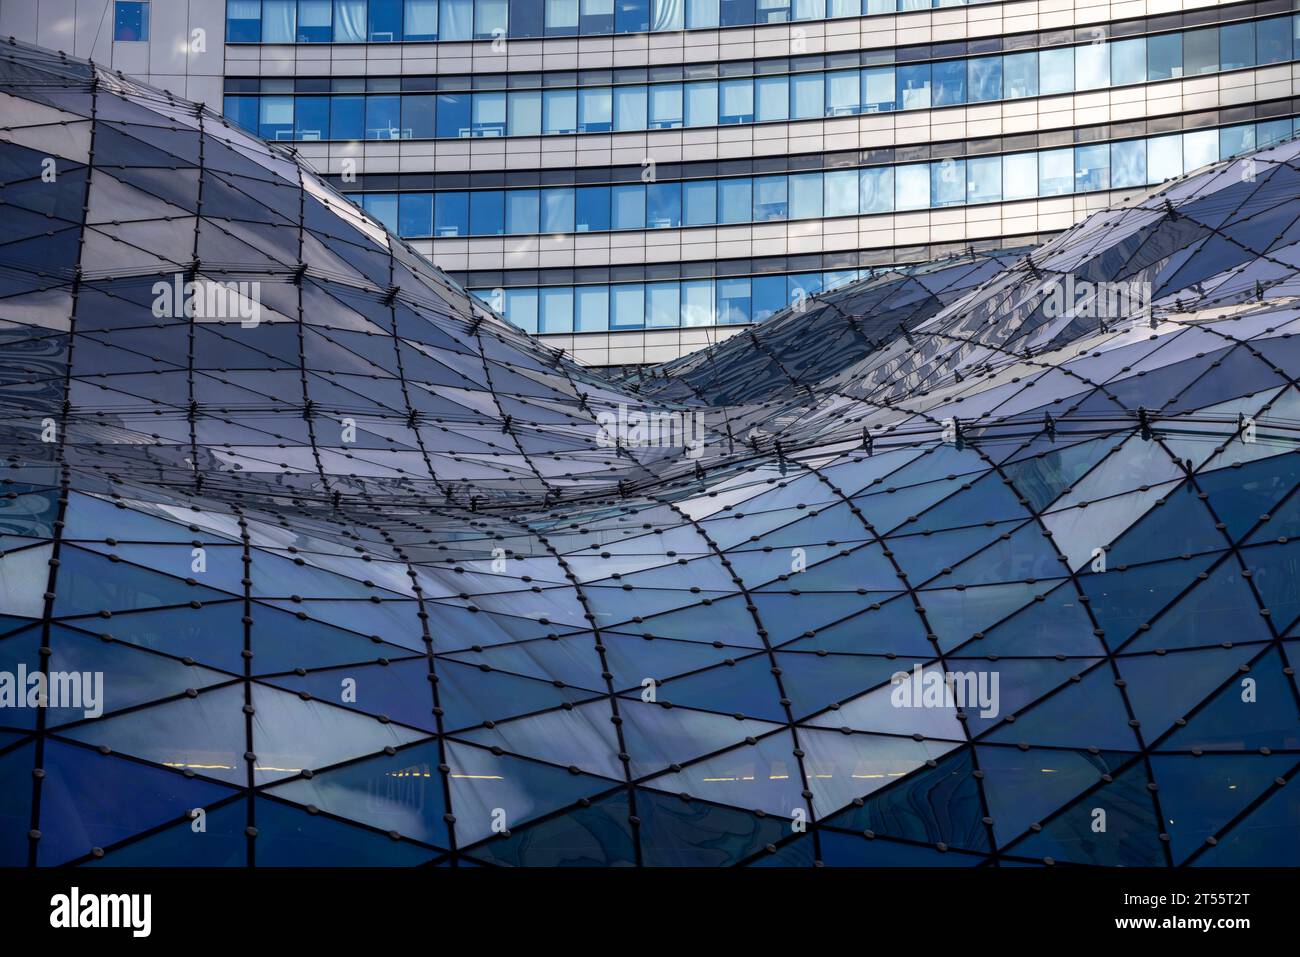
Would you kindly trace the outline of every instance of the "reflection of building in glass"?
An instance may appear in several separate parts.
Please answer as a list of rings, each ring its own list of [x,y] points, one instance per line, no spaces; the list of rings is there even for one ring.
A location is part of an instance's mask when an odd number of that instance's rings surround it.
[[[497,318],[299,163],[207,111],[72,59],[17,44],[0,47],[2,197],[0,295],[0,864],[714,864],[1076,863],[1110,865],[1296,864],[1299,458],[1296,447],[1296,142],[1273,147],[1101,212],[1032,252],[969,255],[893,273],[814,299],[716,348],[620,379],[577,366]],[[602,422],[631,413],[702,416],[703,449],[602,439]],[[3,688],[31,674],[102,676],[102,709],[30,706]],[[1138,320],[1046,306],[1067,276],[1076,290],[1149,283],[1151,314]],[[244,282],[259,311],[155,309],[156,297],[179,286]],[[899,673],[921,691],[897,696]],[[187,815],[206,809],[201,838]]]

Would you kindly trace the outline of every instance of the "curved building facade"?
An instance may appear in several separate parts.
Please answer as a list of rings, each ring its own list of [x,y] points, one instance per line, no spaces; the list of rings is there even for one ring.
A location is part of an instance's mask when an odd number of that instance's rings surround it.
[[[1292,2],[928,3],[904,0],[213,0],[178,11],[166,4],[41,4],[39,11],[0,10],[0,31],[88,56],[221,108],[233,122],[296,151],[368,211],[511,321],[591,365],[660,362],[716,341],[822,291],[900,265],[976,250],[1015,249],[1035,244],[1132,192],[1296,133],[1300,21]],[[106,42],[108,19],[123,39]]]

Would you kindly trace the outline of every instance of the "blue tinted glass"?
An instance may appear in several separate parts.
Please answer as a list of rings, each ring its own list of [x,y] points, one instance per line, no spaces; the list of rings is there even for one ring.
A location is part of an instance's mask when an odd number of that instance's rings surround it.
[[[610,189],[604,186],[578,188],[576,196],[575,231],[582,232],[604,231],[610,229]]]
[[[968,60],[968,96],[970,102],[980,102],[1002,99],[1002,73],[1003,61],[1001,57],[985,57]]]
[[[472,235],[501,235],[504,231],[504,192],[496,190],[483,190],[470,193],[470,221]]]
[[[433,210],[433,195],[429,193],[403,193],[399,199],[399,215],[398,219],[399,233],[404,238],[432,236]]]
[[[753,278],[751,283],[752,299],[752,317],[754,322],[760,322],[784,308],[786,304],[787,281],[785,276],[762,276]]]
[[[1182,33],[1171,33],[1152,36],[1147,38],[1147,80],[1154,81],[1183,76]]]
[[[402,23],[402,0],[369,0],[369,38],[371,42],[390,42],[399,41],[403,38]]]
[[[610,287],[609,305],[610,311],[610,329],[631,328],[644,328],[644,286],[638,283],[614,285]]]
[[[387,140],[404,138],[401,123],[401,97],[397,95],[371,95],[366,98],[366,140]]]
[[[650,27],[650,0],[615,0],[615,31],[621,33],[647,32]]]
[[[471,97],[469,93],[448,94],[437,95],[436,118],[437,136],[445,138],[457,138],[470,135],[470,117]]]
[[[251,132],[256,135],[258,131],[259,104],[259,98],[255,96],[229,96],[224,97],[224,115],[237,125]]]
[[[965,59],[934,63],[932,70],[932,105],[937,106],[947,106],[966,102],[966,81],[967,67]]]
[[[227,0],[227,23],[226,38],[228,42],[259,42],[261,38],[261,7],[260,0]]]
[[[1220,47],[1219,68],[1223,70],[1233,70],[1255,65],[1255,24],[1251,22],[1224,24],[1219,30]]]
[[[467,235],[469,228],[469,213],[468,194],[464,192],[449,192],[436,194],[434,224],[436,237],[454,237]]]
[[[718,180],[717,184],[718,206],[718,222],[723,223],[744,223],[751,221],[752,211],[752,195],[751,180],[747,178]]]
[[[431,94],[407,94],[402,96],[402,125],[404,138],[425,139],[432,138],[436,135],[435,116],[435,96]]]
[[[689,181],[682,184],[683,194],[683,224],[688,226],[711,225],[717,222],[717,193],[716,182],[712,180]]]
[[[540,208],[539,190],[514,190],[506,192],[506,232],[515,235],[536,233],[538,231]]]
[[[619,185],[611,188],[611,228],[616,230],[625,229],[645,229],[646,202],[645,197],[645,186],[639,185]]]
[[[900,109],[918,109],[929,108],[931,104],[931,66],[927,63],[917,65],[901,66],[896,69],[896,80],[897,90],[896,101]]]
[[[1039,88],[1038,75],[1039,71],[1037,50],[1025,53],[1009,54],[1003,58],[1004,88],[1004,98],[1011,99],[1037,96]]]
[[[575,190],[571,188],[549,188],[541,191],[541,217],[540,230],[544,233],[570,233],[574,231],[575,217]]]
[[[742,324],[750,321],[750,279],[746,277],[719,279],[716,284],[717,322],[721,324]]]
[[[438,0],[404,0],[404,17],[403,28],[405,40],[430,41],[437,39],[438,9]]]
[[[681,204],[682,184],[677,182],[649,183],[646,188],[646,224],[648,228],[674,228],[681,225]]]
[[[124,0],[117,0],[114,4],[114,39],[118,41],[145,41],[149,39],[149,2],[124,2]]]
[[[331,132],[333,140],[361,140],[365,134],[365,97],[358,95],[335,95],[330,98],[331,106]]]

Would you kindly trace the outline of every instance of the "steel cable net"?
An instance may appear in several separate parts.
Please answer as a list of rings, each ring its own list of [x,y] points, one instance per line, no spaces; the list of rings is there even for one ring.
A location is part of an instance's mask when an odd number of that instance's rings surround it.
[[[1203,170],[1095,215],[1042,247],[903,268],[807,301],[713,349],[619,379],[576,365],[493,314],[283,150],[250,137],[204,109],[59,54],[10,43],[0,57],[0,864],[233,865],[1251,865],[1300,863],[1300,726],[1294,668],[1300,612],[1296,317],[1300,146],[1290,142]]]

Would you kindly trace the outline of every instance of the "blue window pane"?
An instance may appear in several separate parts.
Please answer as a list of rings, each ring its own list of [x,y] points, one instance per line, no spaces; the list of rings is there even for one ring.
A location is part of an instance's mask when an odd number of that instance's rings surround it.
[[[718,85],[719,91],[719,123],[725,124],[754,122],[754,84],[750,78],[720,81]]]
[[[637,184],[615,186],[611,188],[611,228],[616,230],[625,229],[645,229],[645,186]]]
[[[1038,55],[1037,50],[1025,53],[1009,54],[1003,58],[1004,90],[1004,98],[1011,99],[1037,96],[1039,89],[1038,76],[1039,72]]]
[[[1188,172],[1213,163],[1217,162],[1219,158],[1219,131],[1211,129],[1191,132],[1184,134],[1184,172]]]
[[[1256,132],[1255,125],[1247,125],[1229,127],[1221,129],[1219,139],[1220,158],[1224,159],[1256,149]]]
[[[365,97],[358,95],[335,95],[330,98],[331,106],[331,132],[333,140],[359,140],[365,137]]]
[[[1256,35],[1256,63],[1260,65],[1285,61],[1291,59],[1291,44],[1292,22],[1290,16],[1261,21],[1258,25]]]
[[[1192,76],[1216,72],[1219,67],[1219,28],[1208,28],[1199,30],[1186,31],[1183,35],[1183,75]]]
[[[1074,151],[1075,173],[1075,191],[1081,192],[1105,190],[1110,188],[1110,150],[1106,143],[1075,147]]]
[[[650,183],[646,187],[646,228],[675,228],[681,226],[682,183],[677,182]]]
[[[1171,33],[1152,36],[1147,38],[1147,80],[1154,81],[1182,77],[1183,70],[1182,33]]]
[[[1002,99],[1002,75],[1003,59],[999,57],[985,57],[968,60],[968,98],[970,102],[984,102]]]
[[[1038,196],[1038,156],[1034,153],[1006,155],[1003,159],[1003,200],[1010,201]]]
[[[606,286],[580,287],[575,288],[575,309],[576,331],[583,332],[595,332],[604,331],[609,328],[609,290]]]
[[[1256,139],[1259,146],[1276,143],[1289,138],[1292,132],[1293,122],[1288,119],[1263,122],[1256,125]]]
[[[576,193],[575,232],[586,232],[605,231],[610,228],[610,188],[605,186],[579,188]]]
[[[433,138],[436,134],[435,113],[435,96],[431,94],[407,94],[402,96],[402,126],[404,134],[409,138],[420,139]]]
[[[649,87],[649,129],[675,128],[683,125],[682,84],[657,84]]]
[[[302,141],[318,141],[330,139],[330,98],[326,96],[297,96],[295,100],[295,116],[294,139]]]
[[[258,134],[259,108],[259,97],[253,96],[225,96],[224,101],[224,115],[237,125],[254,134]]]
[[[415,41],[431,41],[437,39],[438,27],[438,0],[405,0],[404,5],[403,29],[405,39]]]
[[[784,120],[789,118],[789,85],[788,78],[784,76],[761,76],[754,79],[756,106],[756,121],[761,122]]]
[[[791,77],[791,119],[815,118],[824,116],[825,85],[822,74],[814,74],[796,75]]]
[[[476,0],[475,8],[474,36],[479,39],[505,38],[509,32],[509,0]]]
[[[647,91],[645,87],[617,87],[614,94],[615,112],[615,128],[620,131],[647,129],[648,108]]]
[[[780,221],[788,218],[788,201],[787,178],[783,175],[758,177],[753,180],[753,222]]]
[[[332,37],[332,6],[330,0],[299,0],[297,27],[297,43],[331,42]]]
[[[259,42],[261,38],[261,18],[262,14],[260,0],[227,0],[227,23],[226,38],[228,42]]]
[[[584,89],[579,90],[579,127],[582,132],[607,132],[613,129],[613,99],[611,90],[607,87]]]
[[[1002,197],[1002,157],[975,157],[966,161],[967,175],[967,203],[999,202]]]
[[[774,23],[787,22],[789,18],[791,0],[757,0],[755,7],[756,11],[755,23]]]
[[[755,0],[721,0],[720,7],[720,26],[749,25],[755,23]]]
[[[260,97],[259,110],[258,133],[263,139],[274,140],[287,140],[292,138],[293,132],[294,97],[290,95],[276,95]]]
[[[606,35],[614,32],[614,0],[580,0],[580,33],[584,35]]]
[[[544,35],[544,6],[536,0],[510,0],[509,27],[509,36],[514,37],[540,37]]]
[[[1049,95],[1070,92],[1074,89],[1075,76],[1074,65],[1074,47],[1046,49],[1039,51],[1039,95]]]
[[[751,281],[751,307],[753,321],[760,322],[786,307],[787,282],[785,275],[754,277]]]
[[[433,218],[433,193],[404,193],[399,196],[399,214],[398,218],[399,234],[406,239],[432,236]]]
[[[386,140],[406,138],[401,125],[401,96],[395,95],[371,95],[366,98],[366,140]]]
[[[439,237],[457,237],[467,235],[469,230],[469,213],[468,194],[464,192],[449,192],[436,194],[434,214],[434,234]]]
[[[548,188],[541,191],[541,215],[540,232],[552,234],[565,234],[574,232],[575,218],[575,190],[571,188]]]
[[[577,99],[575,90],[545,90],[543,96],[543,132],[550,134],[562,134],[575,133],[577,129]]]
[[[874,67],[861,70],[863,112],[870,113],[896,110],[896,97],[895,72],[893,67]]]
[[[718,122],[718,85],[714,80],[684,84],[685,126],[697,127],[716,126]]]
[[[578,34],[579,8],[578,0],[544,0],[545,10],[545,30],[547,36],[572,36]]]
[[[644,286],[638,283],[614,285],[610,287],[610,329],[644,328]]]
[[[931,177],[929,164],[908,164],[895,168],[895,205],[898,210],[922,209],[930,207]]]
[[[942,162],[930,164],[931,182],[931,205],[935,207],[951,206],[964,204],[966,200],[966,182],[965,161],[946,158]]]
[[[507,94],[503,92],[493,92],[491,93],[474,93],[472,99],[472,130],[474,136],[506,136],[507,112]]]
[[[1106,87],[1110,85],[1110,52],[1109,45],[1098,42],[1088,44],[1075,48],[1075,80],[1074,89],[1079,91]]]
[[[859,171],[851,170],[836,170],[826,172],[823,177],[824,193],[824,214],[829,217],[857,215],[859,211]]]
[[[686,326],[706,326],[715,324],[714,297],[714,281],[710,279],[704,280],[684,281],[681,284],[681,325]]]
[[[1219,66],[1221,70],[1233,70],[1255,65],[1255,24],[1251,22],[1224,24],[1219,30],[1220,49],[1219,58]]]
[[[823,176],[819,173],[790,174],[788,187],[789,203],[789,219],[813,219],[822,217],[823,202]]]
[[[1039,155],[1039,196],[1063,195],[1072,192],[1074,183],[1074,164],[1072,148],[1041,151]]]
[[[297,0],[263,0],[262,41],[268,43],[292,43],[297,41]]]
[[[895,195],[894,172],[892,167],[862,169],[860,177],[860,211],[865,214],[888,212],[893,211]]]
[[[717,279],[716,292],[717,324],[741,324],[749,322],[751,313],[750,281],[748,277]]]
[[[438,137],[449,138],[457,138],[470,135],[471,129],[471,95],[467,93],[438,94],[436,109],[436,128]]]
[[[149,37],[149,2],[124,2],[124,0],[117,0],[114,4],[114,41],[147,41]]]
[[[1111,60],[1111,80],[1114,85],[1122,85],[1146,82],[1147,77],[1146,50],[1146,38],[1140,37],[1120,41],[1110,44]]]
[[[363,208],[391,232],[398,232],[398,194],[366,194],[363,199]]]
[[[539,289],[538,308],[539,332],[546,333],[567,333],[573,331],[573,291],[571,287],[552,287]]]
[[[650,28],[650,0],[615,0],[615,31],[619,33],[626,33],[647,32]]]
[[[541,132],[542,98],[540,91],[519,91],[508,94],[508,130],[510,135],[517,136],[537,135]]]
[[[680,293],[679,284],[675,282],[646,284],[646,328],[666,328],[677,327],[680,323]]]
[[[473,35],[473,0],[441,0],[438,31],[440,40],[470,40]]]
[[[535,334],[538,330],[538,314],[537,289],[505,289],[504,294],[504,314],[508,320],[528,332]]]
[[[966,102],[966,82],[967,66],[964,60],[936,62],[932,66],[932,104],[937,107],[960,104]]]
[[[718,180],[717,184],[718,202],[718,221],[725,224],[750,222],[752,214],[752,191],[751,180],[747,178]]]
[[[538,232],[540,207],[539,190],[514,190],[506,192],[506,233],[516,235],[534,234]]]
[[[860,111],[861,80],[859,70],[828,72],[825,76],[825,113],[829,116],[853,115]]]
[[[683,182],[683,223],[687,226],[714,225],[717,220],[717,195],[716,182],[712,180]]]
[[[496,190],[482,190],[470,193],[470,226],[472,235],[501,235],[504,231],[504,192]]]
[[[929,63],[923,64],[897,67],[896,72],[897,93],[896,101],[901,109],[916,109],[929,108],[931,104],[931,68]]]
[[[334,0],[334,12],[333,41],[343,43],[361,43],[367,40],[367,5],[365,0]]]

